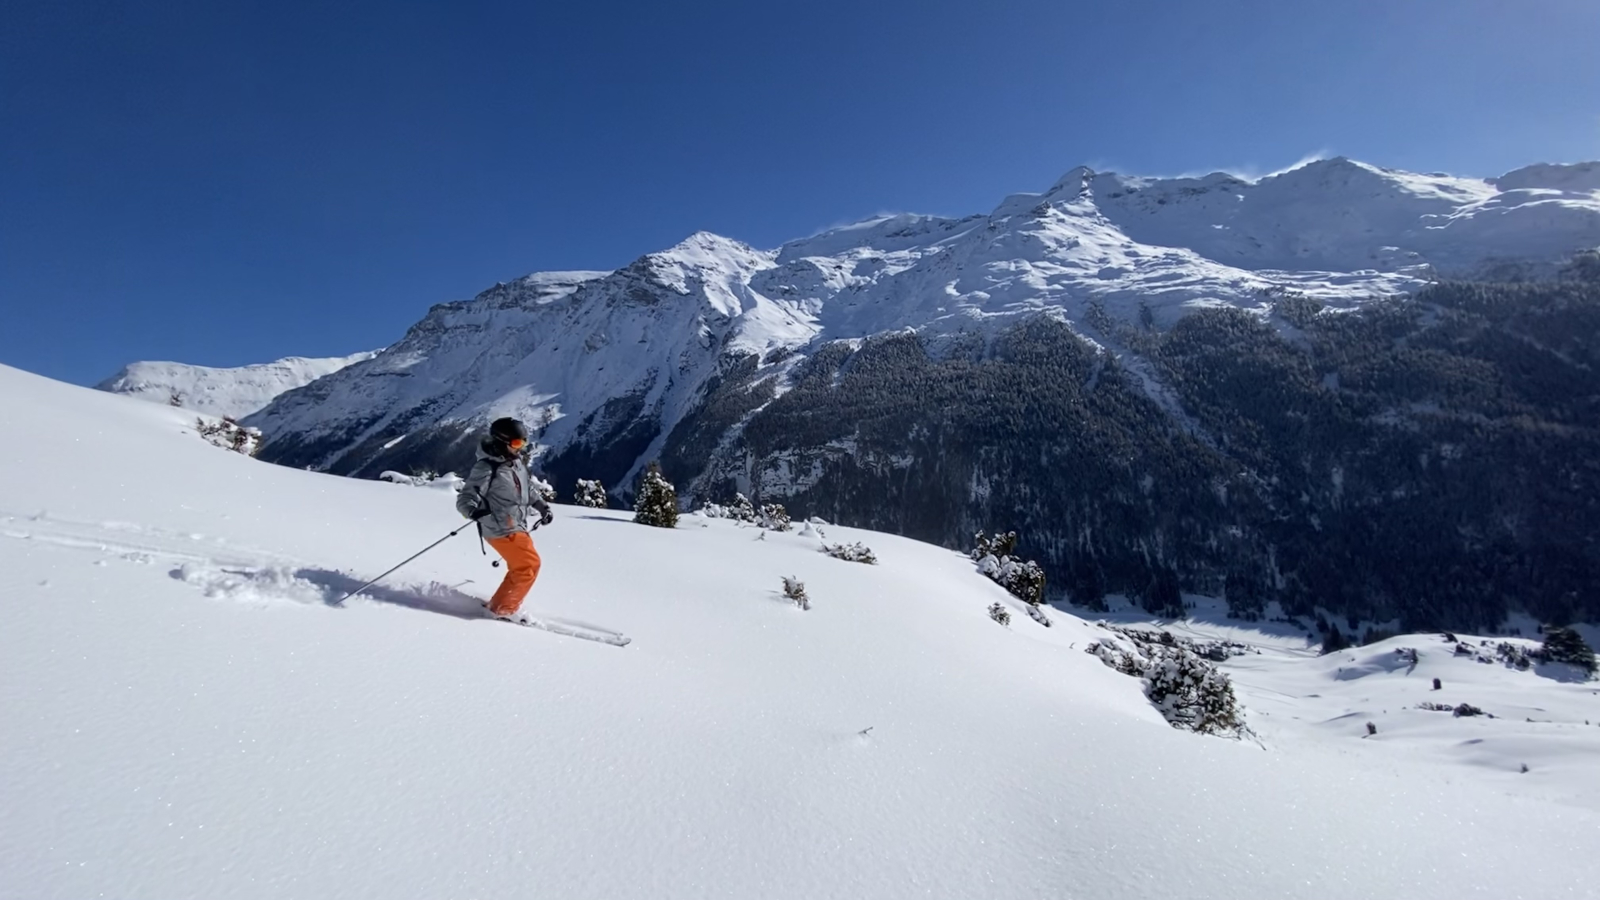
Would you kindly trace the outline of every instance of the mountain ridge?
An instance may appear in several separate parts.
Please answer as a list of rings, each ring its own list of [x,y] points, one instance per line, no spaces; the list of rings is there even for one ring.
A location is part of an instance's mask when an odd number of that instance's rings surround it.
[[[1335,158],[1250,182],[1220,173],[1196,179],[1139,179],[1075,168],[1044,193],[1007,196],[986,216],[878,216],[765,250],[703,231],[609,273],[528,276],[433,310],[382,355],[285,394],[248,421],[265,432],[265,459],[347,475],[462,467],[485,420],[513,414],[534,425],[537,464],[561,491],[580,478],[600,478],[625,503],[644,464],[659,458],[685,503],[727,499],[736,490],[834,520],[958,547],[978,528],[1027,529],[1055,587],[1092,606],[1113,592],[1168,610],[1179,588],[1222,596],[1242,615],[1257,615],[1267,600],[1425,627],[1492,623],[1517,604],[1549,617],[1600,612],[1565,596],[1600,566],[1597,553],[1537,523],[1547,517],[1511,492],[1475,497],[1466,485],[1495,471],[1526,481],[1581,533],[1587,517],[1545,481],[1585,477],[1582,462],[1596,433],[1590,411],[1563,398],[1591,393],[1589,313],[1600,298],[1581,279],[1600,268],[1600,193],[1587,190],[1585,167],[1529,167],[1504,176],[1513,184],[1408,173]],[[1341,558],[1386,560],[1359,590],[1325,562],[1326,523],[1341,522]],[[1456,527],[1423,500],[1433,491],[1470,511],[1472,529],[1442,544],[1431,535]],[[1547,284],[1549,288],[1452,288],[1440,275]],[[1384,550],[1397,542],[1429,545],[1434,556],[1414,566]],[[1442,461],[1420,472],[1392,455]]]
[[[360,409],[320,409],[341,395],[381,406],[430,411],[393,416],[379,428],[424,420],[477,421],[500,414],[584,420],[615,396],[642,392],[653,404],[664,392],[656,379],[716,370],[687,346],[659,344],[657,357],[626,379],[600,378],[610,393],[571,400],[575,379],[593,380],[601,366],[526,367],[513,362],[571,341],[570,329],[580,328],[589,355],[640,325],[628,313],[674,297],[694,297],[701,307],[678,323],[704,351],[767,354],[834,339],[855,339],[910,328],[929,335],[970,330],[1044,311],[1060,316],[1091,341],[1109,340],[1093,317],[1168,327],[1191,310],[1227,305],[1264,313],[1269,292],[1292,292],[1344,309],[1420,288],[1442,268],[1466,274],[1506,255],[1547,270],[1575,251],[1600,244],[1600,192],[1529,187],[1534,181],[1584,185],[1585,166],[1527,166],[1504,175],[1515,187],[1501,192],[1491,180],[1415,175],[1335,157],[1251,181],[1221,172],[1195,178],[1151,179],[1073,168],[1043,194],[1012,194],[990,212],[957,219],[907,214],[871,218],[763,250],[703,231],[612,272],[538,273],[490,288],[471,300],[437,305],[382,359],[347,369],[310,404],[288,397],[253,417],[272,443],[293,437],[295,463],[349,472],[386,464],[374,458],[352,465],[351,448],[366,438],[365,429],[330,427],[338,418],[363,419]],[[1525,202],[1545,209],[1549,219],[1511,255],[1501,245],[1430,256],[1400,244],[1438,245],[1438,230],[1474,236],[1461,222],[1520,214]],[[485,351],[504,374],[471,394],[452,389],[460,354],[433,362],[424,335],[452,331],[457,344],[490,326],[501,332],[527,328],[538,334],[484,338]],[[1291,251],[1282,238],[1307,218],[1304,206],[1325,197],[1344,198],[1339,224],[1366,223],[1365,231],[1296,232],[1307,239]],[[363,379],[391,380],[401,371],[424,375],[438,390],[356,390]],[[1338,264],[1344,268],[1287,270],[1267,266],[1284,255]],[[580,430],[570,423],[550,430],[553,450]],[[1266,213],[1253,217],[1239,212],[1264,193]],[[1375,224],[1396,221],[1408,226],[1366,238]],[[1210,256],[1181,245],[1181,238],[1214,250]],[[506,321],[480,319],[493,311],[506,311]],[[542,379],[536,391],[523,390],[531,378]],[[624,312],[596,316],[593,306]],[[466,363],[475,382],[484,374]],[[384,431],[383,443],[403,436]],[[1369,189],[1351,195],[1352,182]]]
[[[284,392],[305,385],[348,366],[373,358],[375,350],[343,357],[313,358],[293,356],[266,363],[232,367],[212,367],[165,361],[143,361],[131,363],[96,385],[96,389],[218,416],[242,418],[262,409]]]

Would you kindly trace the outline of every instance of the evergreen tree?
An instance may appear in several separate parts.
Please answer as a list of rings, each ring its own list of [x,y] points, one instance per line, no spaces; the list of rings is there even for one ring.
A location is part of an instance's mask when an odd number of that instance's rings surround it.
[[[783,532],[789,530],[791,525],[791,519],[783,504],[765,504],[760,508],[759,522],[763,527],[771,530]]]
[[[608,506],[607,493],[599,480],[578,479],[575,494],[575,501],[578,505],[591,508],[604,508]]]
[[[1597,670],[1596,654],[1576,630],[1568,627],[1548,626],[1545,630],[1545,638],[1539,654],[1544,661],[1568,663],[1579,667],[1592,676]]]
[[[1046,579],[1044,570],[1037,562],[1030,560],[1025,561],[1012,555],[1019,537],[1015,531],[991,538],[981,531],[974,536],[975,549],[970,553],[982,574],[999,584],[1031,607],[1036,608],[1043,602]],[[1048,621],[1040,621],[1048,626]]]
[[[678,517],[677,497],[674,486],[663,477],[658,462],[652,462],[642,476],[635,505],[635,522],[657,527],[674,528]]]

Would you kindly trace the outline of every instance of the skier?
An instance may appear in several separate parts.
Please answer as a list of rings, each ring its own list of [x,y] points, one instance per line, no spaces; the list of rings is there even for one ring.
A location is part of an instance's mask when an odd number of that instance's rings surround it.
[[[528,442],[528,432],[523,423],[513,418],[500,418],[493,422],[477,453],[477,460],[457,497],[456,507],[463,516],[476,520],[481,534],[506,562],[508,571],[503,581],[488,603],[489,614],[502,619],[512,619],[540,573],[541,561],[531,539],[527,522],[529,505],[539,512],[539,525],[549,524],[553,517],[549,506],[539,494],[530,487],[529,471],[520,453]]]

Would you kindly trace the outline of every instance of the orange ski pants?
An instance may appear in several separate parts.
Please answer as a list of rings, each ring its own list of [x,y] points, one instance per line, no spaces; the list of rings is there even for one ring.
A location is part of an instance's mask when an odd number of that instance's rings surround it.
[[[490,600],[489,609],[495,615],[509,616],[517,611],[537,578],[541,567],[541,561],[528,532],[517,532],[505,537],[487,538],[488,542],[506,562],[508,571],[501,584]]]

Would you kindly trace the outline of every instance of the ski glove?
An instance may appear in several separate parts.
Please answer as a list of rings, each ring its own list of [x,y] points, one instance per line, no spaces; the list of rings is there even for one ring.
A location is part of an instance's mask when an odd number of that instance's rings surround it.
[[[540,514],[539,525],[544,526],[550,524],[553,520],[553,514],[551,510],[547,505],[540,510]]]

